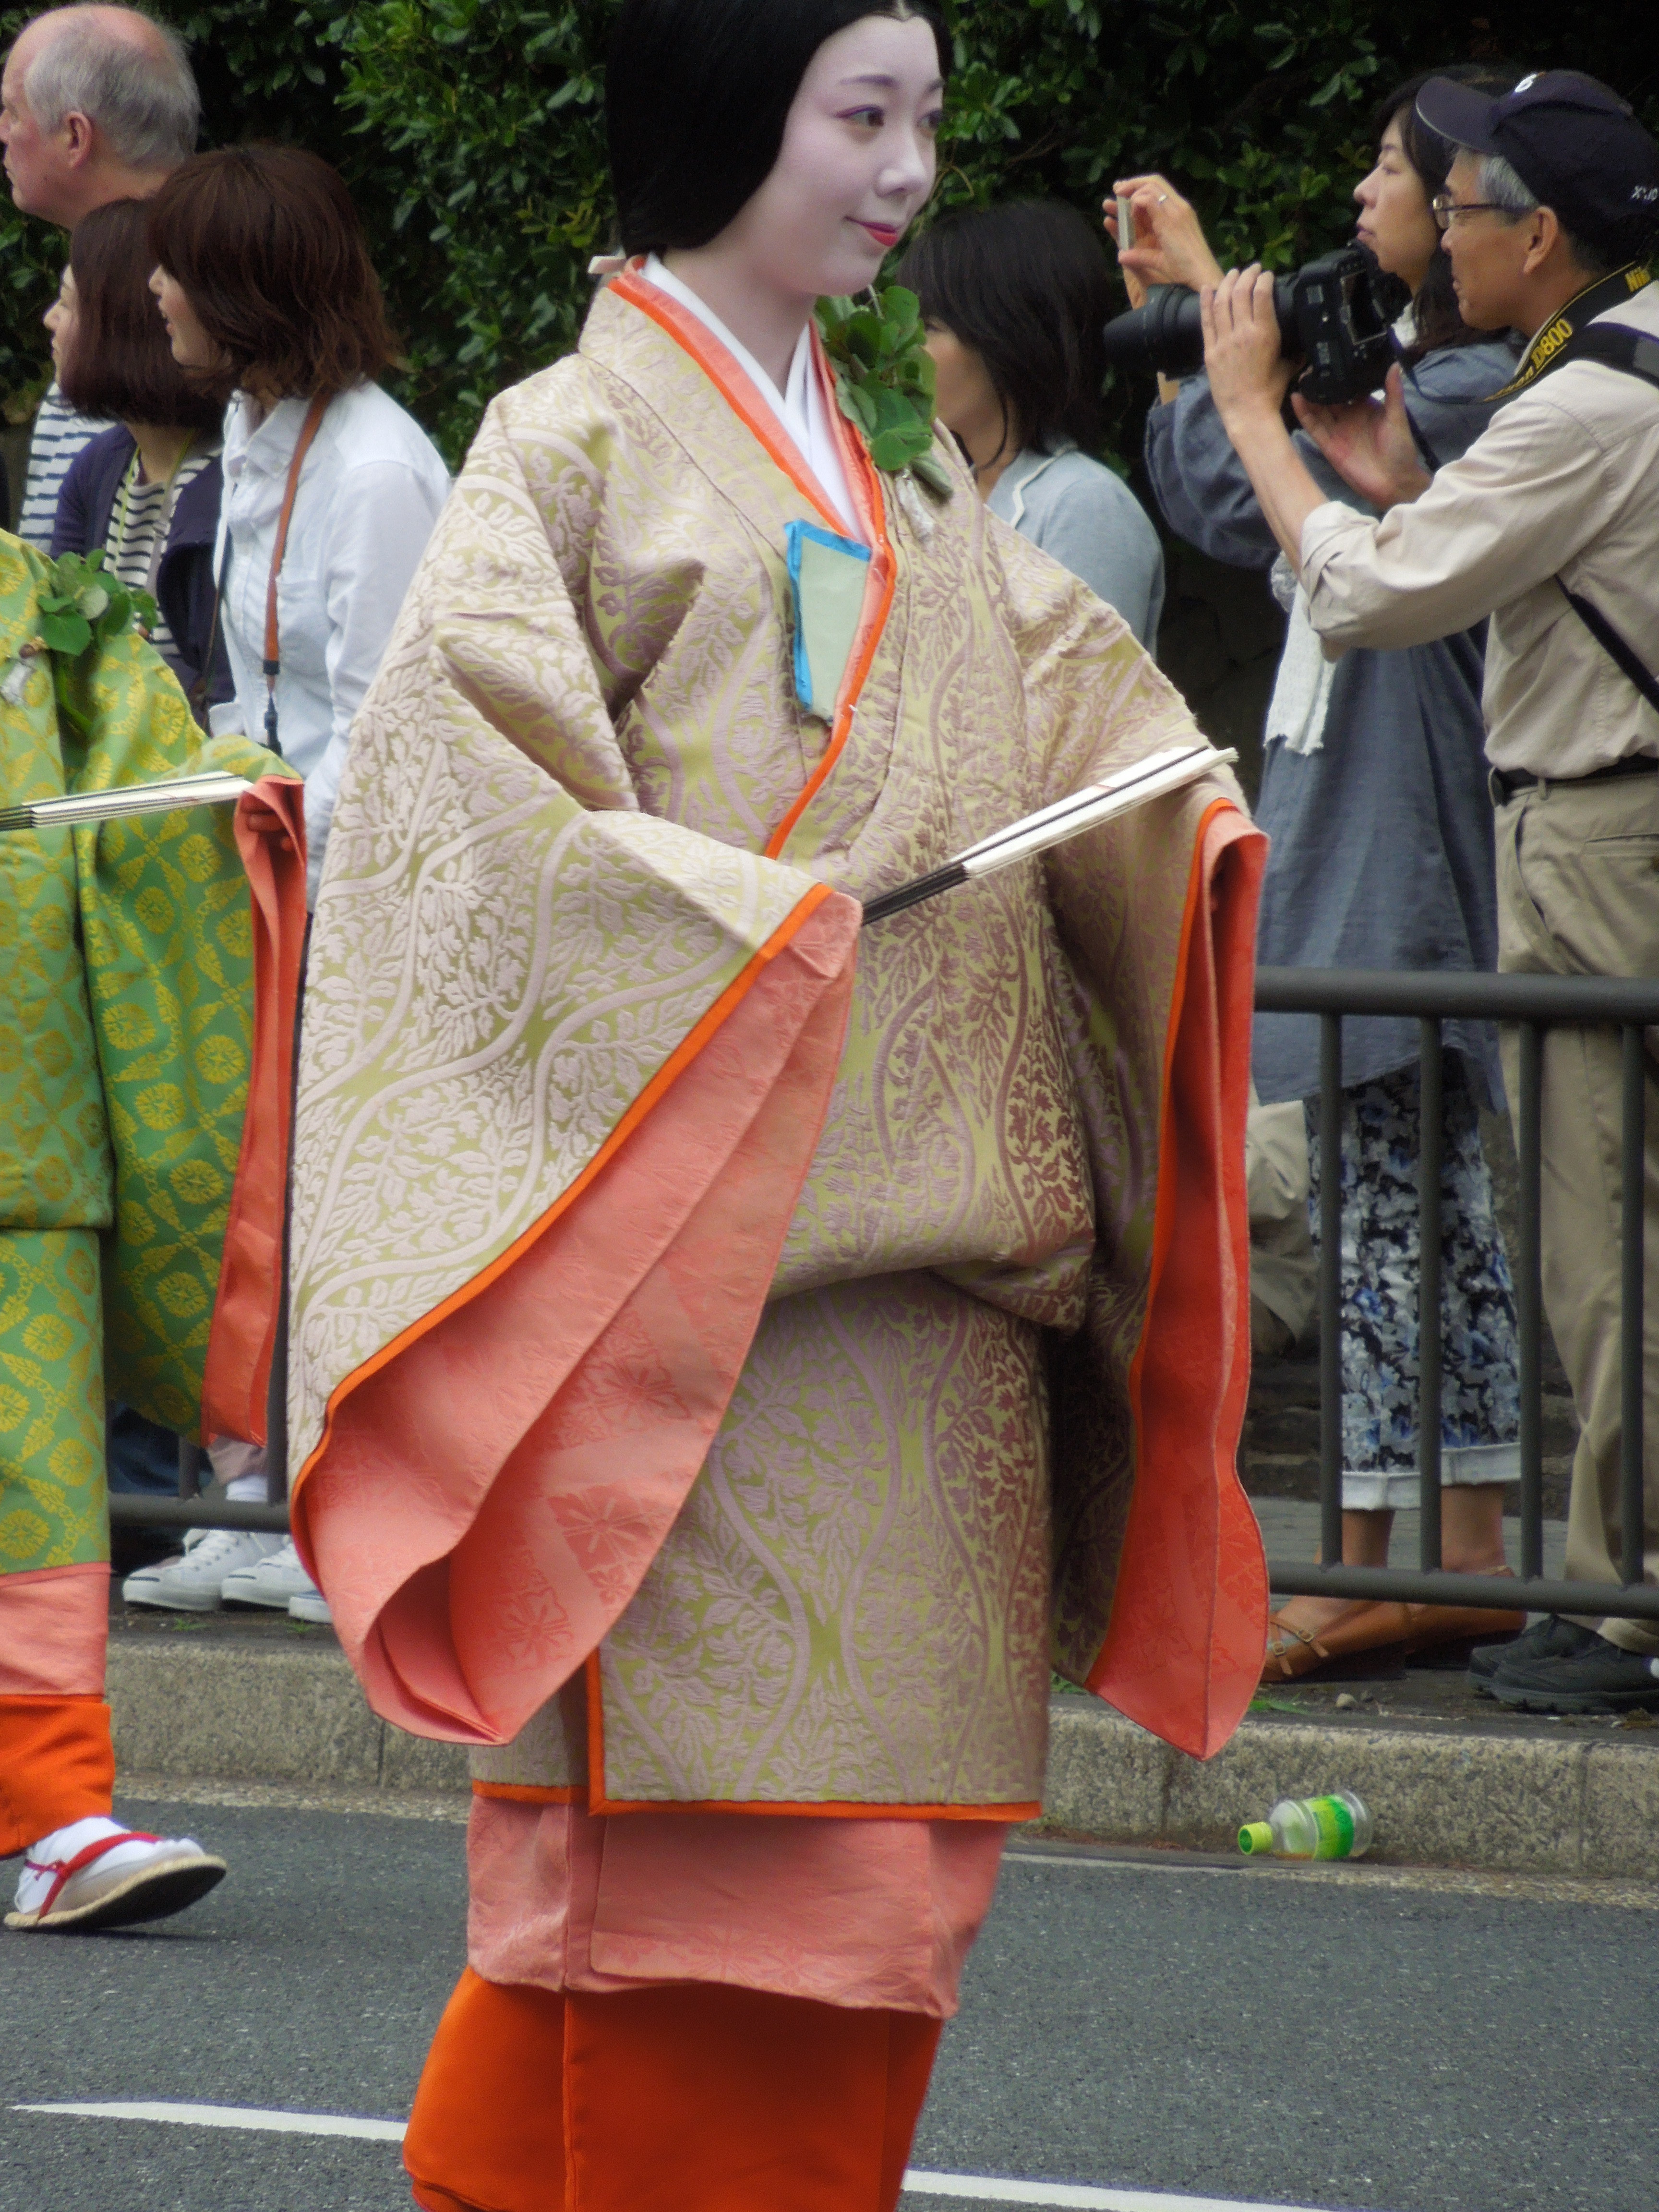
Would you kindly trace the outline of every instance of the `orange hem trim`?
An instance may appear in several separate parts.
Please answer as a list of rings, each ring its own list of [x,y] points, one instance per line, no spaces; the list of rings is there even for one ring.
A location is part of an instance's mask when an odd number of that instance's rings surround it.
[[[818,906],[831,895],[831,885],[814,884],[688,1034],[624,1113],[593,1158],[545,1212],[493,1261],[349,1375],[330,1394],[321,1436],[295,1480],[290,1498],[296,1507],[305,1480],[329,1446],[337,1415],[350,1395],[434,1327],[485,1292],[580,1196],[746,996],[765,966],[786,948]]]
[[[872,572],[860,627],[824,752],[801,791],[763,848],[764,857],[778,858],[802,814],[833,771],[850,735],[853,716],[889,616],[895,592],[896,569],[878,482],[866,448],[841,412],[820,338],[813,332],[815,365],[823,383],[854,499],[872,538]],[[705,325],[641,276],[642,261],[636,261],[611,283],[611,290],[654,321],[696,361],[782,472],[839,536],[845,525],[827,503],[821,486],[802,468],[793,446],[779,436],[775,416],[754,391],[752,381],[731,353]]]
[[[477,1796],[508,1802],[545,1804],[567,1804],[585,1802],[587,1794],[586,1785],[520,1785],[475,1780],[471,1784],[471,1793]]]
[[[846,1801],[659,1801],[612,1799],[605,1790],[605,1735],[601,1669],[597,1650],[588,1655],[585,1666],[589,1733],[589,1783],[587,1786],[587,1809],[592,1815],[624,1815],[634,1813],[704,1813],[799,1817],[1000,1821],[1012,1824],[1037,1817],[1042,1810],[1041,1801],[982,1805],[892,1804]]]
[[[1137,1444],[1144,1432],[1143,1385],[1148,1329],[1158,1289],[1173,1237],[1176,1197],[1174,1180],[1162,1172],[1173,1143],[1174,1082],[1173,1066],[1190,964],[1192,939],[1203,884],[1204,841],[1210,823],[1222,812],[1239,811],[1233,801],[1218,798],[1205,810],[1195,831],[1164,1055],[1159,1135],[1159,1184],[1142,1330],[1127,1375],[1130,1408]],[[1106,1637],[1088,1673],[1087,1686],[1092,1692],[1104,1652]]]

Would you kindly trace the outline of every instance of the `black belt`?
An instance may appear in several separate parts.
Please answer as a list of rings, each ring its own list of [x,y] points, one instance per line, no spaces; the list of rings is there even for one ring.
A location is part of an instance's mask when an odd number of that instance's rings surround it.
[[[1540,777],[1526,772],[1506,771],[1494,768],[1489,771],[1489,789],[1493,805],[1500,805],[1522,791],[1535,788],[1540,784],[1578,786],[1659,774],[1659,757],[1631,756],[1586,775],[1570,778]]]

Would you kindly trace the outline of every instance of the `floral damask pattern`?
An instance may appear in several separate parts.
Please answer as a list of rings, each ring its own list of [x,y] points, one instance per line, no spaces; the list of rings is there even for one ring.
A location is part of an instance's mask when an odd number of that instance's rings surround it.
[[[298,1459],[316,1449],[330,1396],[522,1239],[578,1176],[718,992],[815,878],[862,899],[902,882],[1024,813],[1194,731],[1185,707],[1113,613],[984,512],[962,473],[925,546],[894,510],[895,597],[842,752],[774,862],[759,857],[823,755],[826,730],[793,700],[783,530],[810,507],[674,338],[622,299],[601,295],[576,354],[495,401],[434,538],[353,739],[319,907],[301,1073],[291,1425]],[[1012,1803],[1038,1792],[1054,1601],[1066,1665],[1084,1674],[1104,1637],[1134,1459],[1126,1381],[1146,1308],[1166,1042],[1198,823],[1234,787],[1224,774],[1036,863],[896,917],[861,938],[846,1049],[760,1331],[712,1454],[635,1596],[602,1644],[604,1788],[611,1800]],[[622,1596],[642,1567],[628,1548],[626,1393],[607,1410],[616,1481],[556,1510]],[[568,1781],[568,1737],[543,1725],[545,1772],[526,1735],[507,1759],[514,1781]],[[1090,1348],[1067,1372],[1049,1455],[1048,1348],[1063,1335]]]

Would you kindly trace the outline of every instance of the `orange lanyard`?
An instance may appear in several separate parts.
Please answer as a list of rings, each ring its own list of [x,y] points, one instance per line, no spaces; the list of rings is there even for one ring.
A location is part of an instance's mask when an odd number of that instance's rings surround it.
[[[302,465],[326,412],[331,395],[320,392],[312,398],[290,461],[267,585],[263,671],[267,686],[268,702],[264,720],[267,746],[280,756],[275,687],[280,671],[278,630],[277,586]]]

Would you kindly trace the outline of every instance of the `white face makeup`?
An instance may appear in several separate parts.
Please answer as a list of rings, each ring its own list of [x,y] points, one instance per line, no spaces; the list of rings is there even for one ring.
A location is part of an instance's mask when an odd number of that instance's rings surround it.
[[[775,167],[716,245],[736,250],[762,282],[807,300],[852,294],[870,283],[933,189],[943,91],[933,30],[927,21],[870,16],[854,22],[828,40],[813,58],[792,105]]]

